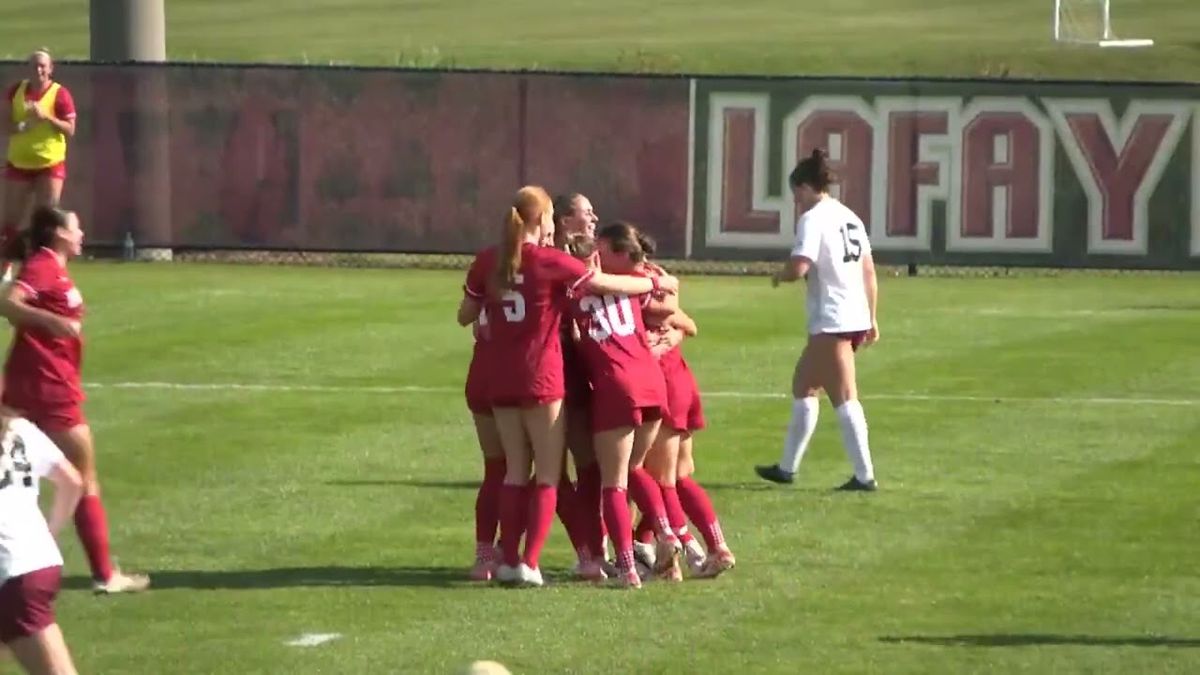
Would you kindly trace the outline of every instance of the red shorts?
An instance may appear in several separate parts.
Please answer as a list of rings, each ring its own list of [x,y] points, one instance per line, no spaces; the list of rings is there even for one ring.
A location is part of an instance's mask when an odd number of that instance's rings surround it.
[[[41,430],[46,433],[58,433],[67,431],[86,422],[81,403],[30,403],[13,400],[5,395],[3,404],[17,411]]]
[[[0,586],[0,643],[9,643],[19,639],[34,636],[47,627],[55,623],[54,601],[60,589],[61,577],[61,566],[54,566],[10,578]]]
[[[491,402],[492,409],[499,408],[529,408],[547,405],[555,401],[563,400],[563,395],[557,395],[508,396],[501,396],[494,398]]]
[[[5,177],[8,181],[29,183],[43,177],[47,178],[65,180],[67,174],[65,161],[48,167],[39,169],[24,169],[13,166],[11,163],[6,163],[5,170]]]
[[[864,342],[868,332],[864,330],[865,331],[858,331],[835,333],[829,333],[827,334],[838,338],[850,341],[853,350],[857,351]]]
[[[663,419],[664,426],[678,432],[691,432],[701,430],[706,426],[698,384],[678,348],[666,353],[659,362],[665,379],[667,399],[666,413]]]
[[[474,414],[491,416],[492,405],[485,386],[486,378],[481,371],[478,358],[473,358],[470,364],[465,386],[465,395],[468,409]]]
[[[663,418],[663,407],[659,405],[642,406],[632,405],[628,399],[623,400],[602,396],[595,396],[592,401],[591,410],[591,426],[593,433],[628,427],[638,427],[647,422]]]

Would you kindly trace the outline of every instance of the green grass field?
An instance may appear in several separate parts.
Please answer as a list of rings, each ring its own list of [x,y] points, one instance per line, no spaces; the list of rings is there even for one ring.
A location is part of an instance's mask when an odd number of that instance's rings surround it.
[[[711,428],[698,438],[699,476],[711,490],[740,567],[719,580],[626,593],[563,582],[539,591],[507,591],[463,582],[473,552],[472,507],[480,463],[461,393],[471,337],[452,322],[462,273],[185,265],[127,266],[81,263],[75,273],[89,303],[87,377],[118,561],[153,574],[158,588],[141,597],[96,598],[84,589],[85,565],[72,536],[65,543],[71,580],[59,604],[60,617],[83,673],[449,673],[476,658],[496,658],[521,673],[1197,672],[1200,668],[1200,579],[1195,575],[1196,439],[1200,437],[1200,312],[1194,275],[982,279],[885,278],[882,285],[883,342],[860,357],[860,375],[882,490],[873,496],[831,493],[850,472],[828,404],[797,486],[787,489],[756,483],[751,466],[776,458],[788,408],[785,392],[804,328],[800,287],[772,291],[764,278],[685,278],[685,301],[702,330],[686,350],[704,390]],[[565,536],[556,525],[544,565],[559,577],[571,561]],[[284,645],[304,633],[341,633],[343,638],[311,649]]]
[[[1023,76],[1110,79],[1200,80],[1200,50],[1194,0],[1113,0],[1114,28],[1119,36],[1155,38],[1155,48],[1135,50],[1062,47],[1051,40],[1052,0],[846,0],[837,4],[815,0],[762,0],[752,3],[731,3],[720,0],[661,0],[652,4],[635,0],[513,0],[501,3],[478,0],[399,1],[334,0],[168,0],[168,53],[174,59],[298,62],[428,66],[551,68],[665,72],[892,75]],[[68,57],[86,58],[88,46],[87,0],[7,0],[0,9],[0,53],[21,54],[42,43]]]

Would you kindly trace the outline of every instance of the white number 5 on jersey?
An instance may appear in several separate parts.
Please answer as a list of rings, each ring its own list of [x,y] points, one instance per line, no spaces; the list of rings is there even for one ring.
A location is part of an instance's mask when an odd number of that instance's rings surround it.
[[[503,314],[507,323],[518,323],[524,320],[526,313],[526,303],[524,298],[517,290],[513,289],[505,292],[501,297]],[[481,311],[478,320],[480,326],[487,326],[488,321],[486,311]],[[519,284],[523,282],[523,275],[517,273],[514,278],[514,283]]]

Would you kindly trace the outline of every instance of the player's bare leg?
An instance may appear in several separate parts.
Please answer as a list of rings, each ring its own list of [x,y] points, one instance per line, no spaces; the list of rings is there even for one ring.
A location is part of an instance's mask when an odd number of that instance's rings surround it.
[[[75,511],[75,522],[77,533],[87,556],[93,579],[93,588],[96,593],[107,594],[145,591],[150,585],[149,577],[139,574],[126,574],[113,566],[109,549],[109,531],[106,513],[100,497],[100,485],[97,476],[94,445],[90,427],[86,424],[80,424],[66,431],[58,432],[47,432],[47,436],[57,445],[80,473],[84,481],[84,494]]]
[[[757,474],[765,480],[783,484],[791,484],[816,429],[819,412],[819,396],[823,379],[821,353],[822,347],[814,342],[814,335],[809,340],[794,369],[792,387],[793,402],[780,461],[774,465],[760,465],[755,468]]]
[[[502,583],[520,583],[520,551],[522,538],[525,532],[528,509],[527,487],[532,469],[532,449],[524,427],[520,409],[513,407],[493,408],[494,419],[504,452],[506,469],[500,497],[500,542],[503,558],[497,569],[495,579]]]
[[[73,675],[77,673],[61,630],[57,624],[51,624],[34,635],[12,641],[8,645],[17,661],[29,675]]]
[[[628,503],[628,478],[634,442],[634,431],[632,427],[624,427],[595,433],[594,440],[597,462],[601,475],[604,519],[611,533],[616,554],[617,574],[613,575],[612,582],[621,588],[641,588],[641,580],[636,570],[632,544],[632,526]]]
[[[690,559],[698,554],[700,559],[704,557],[698,543],[690,533],[687,526],[687,518],[678,493],[676,484],[680,442],[683,434],[663,424],[647,456],[645,467],[658,484],[662,495],[665,510],[672,531]],[[653,546],[635,541],[635,553],[643,563],[654,568],[657,562],[657,549]]]
[[[670,581],[682,581],[682,573],[679,562],[680,548],[678,539],[671,527],[661,490],[657,483],[644,467],[645,461],[661,427],[661,418],[645,422],[635,429],[634,440],[630,462],[630,493],[641,512],[653,524],[657,541],[654,570],[655,575]]]
[[[526,525],[524,552],[518,569],[519,583],[529,586],[542,586],[544,582],[539,568],[540,554],[554,519],[558,483],[560,479],[563,467],[565,440],[565,421],[562,411],[562,400],[545,405],[520,409],[521,422],[529,441],[534,477],[534,484],[530,495]]]
[[[496,543],[496,535],[499,528],[500,497],[505,477],[505,459],[503,446],[493,416],[474,414],[473,419],[477,437],[484,461],[484,477],[478,492],[475,506],[476,520],[476,559],[470,575],[473,580],[488,581],[494,576],[499,559]]]
[[[873,491],[877,489],[869,443],[869,432],[864,410],[858,398],[854,349],[850,340],[831,335],[814,336],[814,341],[818,339],[827,355],[827,377],[825,389],[837,413],[847,456],[854,469],[854,476],[837,489],[845,491]]]

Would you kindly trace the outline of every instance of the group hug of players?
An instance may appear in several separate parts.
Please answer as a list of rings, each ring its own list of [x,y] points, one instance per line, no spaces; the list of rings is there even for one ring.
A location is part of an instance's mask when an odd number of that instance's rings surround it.
[[[518,191],[498,245],[478,253],[468,272],[457,321],[474,329],[475,345],[466,381],[466,401],[473,415],[486,470],[476,501],[476,561],[471,573],[473,579],[532,586],[544,584],[538,560],[556,513],[562,522],[578,557],[574,575],[637,589],[647,575],[674,582],[683,579],[681,556],[694,577],[714,577],[732,568],[735,562],[707,494],[693,478],[692,435],[705,426],[698,387],[680,348],[698,329],[679,304],[679,282],[652,262],[654,242],[629,223],[618,222],[596,230],[597,218],[587,197],[575,193],[552,201],[545,189],[531,185]],[[635,528],[628,503],[631,497],[642,517]],[[687,529],[689,518],[705,541],[703,548]],[[569,448],[576,478],[572,482],[566,468]],[[607,539],[611,538],[616,563],[609,560]]]
[[[694,479],[693,435],[705,426],[698,386],[681,352],[681,343],[697,334],[697,325],[680,306],[679,282],[652,261],[654,242],[629,223],[617,222],[596,231],[597,219],[589,199],[576,193],[552,200],[543,188],[529,185],[517,192],[497,244],[478,253],[469,269],[457,318],[460,325],[474,327],[475,344],[465,389],[485,464],[476,504],[476,558],[471,578],[523,586],[543,586],[539,558],[556,512],[578,556],[575,576],[637,589],[646,577],[682,581],[681,555],[693,577],[714,578],[735,566],[708,495]],[[824,151],[815,150],[788,176],[801,214],[793,253],[772,278],[773,286],[806,278],[808,340],[794,370],[792,411],[779,463],[755,467],[760,478],[777,483],[791,483],[816,429],[819,393],[825,392],[835,409],[854,475],[837,489],[870,493],[877,490],[864,409],[858,401],[854,354],[879,340],[876,273],[866,230],[860,218],[828,193],[835,179]],[[630,498],[642,514],[636,528],[631,521]],[[576,468],[573,482],[565,468],[568,449]],[[704,548],[688,532],[689,519],[703,537]],[[608,538],[615,550],[615,563],[609,561]]]

